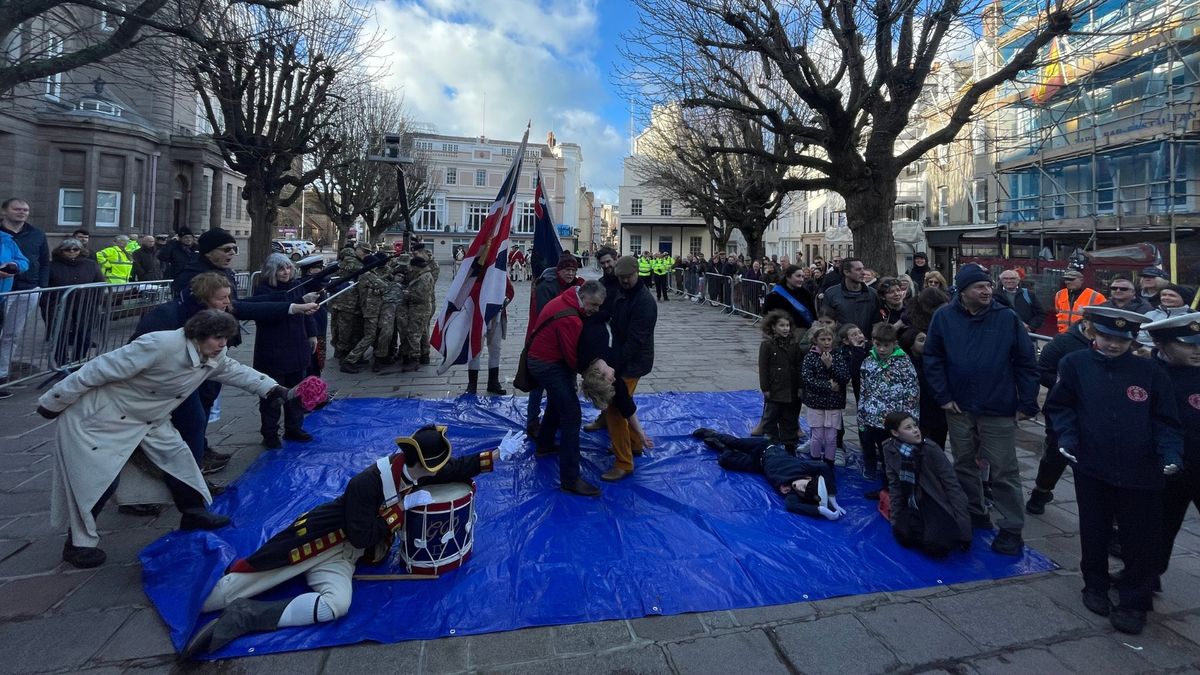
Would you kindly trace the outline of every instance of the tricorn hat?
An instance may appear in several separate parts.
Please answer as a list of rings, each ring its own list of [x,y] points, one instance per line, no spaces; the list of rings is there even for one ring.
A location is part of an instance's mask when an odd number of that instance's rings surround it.
[[[408,437],[398,437],[395,442],[404,453],[415,452],[419,462],[425,469],[435,473],[445,465],[451,456],[451,445],[446,435],[447,426],[441,425],[425,425]]]

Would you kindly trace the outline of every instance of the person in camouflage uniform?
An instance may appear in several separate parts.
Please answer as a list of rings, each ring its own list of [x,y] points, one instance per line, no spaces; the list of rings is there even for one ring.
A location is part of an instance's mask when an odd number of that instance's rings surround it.
[[[433,310],[434,280],[426,259],[423,255],[414,255],[406,279],[405,302],[407,310],[408,328],[404,337],[405,341],[404,352],[407,358],[419,358],[419,364],[430,364],[428,336],[428,329]],[[403,367],[402,372],[410,372],[419,369],[418,362],[410,362]]]
[[[375,345],[379,332],[379,321],[382,310],[387,285],[377,269],[360,274],[355,290],[359,296],[359,306],[362,316],[362,331],[360,340],[341,361],[340,370],[350,374],[361,372],[367,349]],[[356,252],[365,250],[364,256],[371,253],[371,246],[361,243],[356,246]]]
[[[362,337],[362,314],[359,306],[358,293],[359,289],[356,287],[330,300],[328,306],[332,316],[332,340],[334,347],[334,357],[340,359],[345,358]],[[369,253],[369,249],[360,249],[356,247],[345,247],[339,254],[339,276],[344,277],[352,274],[364,267],[360,259]]]
[[[425,257],[435,285],[439,277],[439,266],[435,258],[431,249],[427,247],[423,242],[418,242],[413,245],[413,254]]]
[[[375,346],[375,355],[372,370],[377,373],[383,366],[395,363],[400,352],[396,342],[398,319],[407,316],[404,300],[404,293],[410,258],[409,254],[400,254],[388,262],[384,278],[385,288],[379,320],[379,331]],[[408,326],[401,324],[405,330]]]

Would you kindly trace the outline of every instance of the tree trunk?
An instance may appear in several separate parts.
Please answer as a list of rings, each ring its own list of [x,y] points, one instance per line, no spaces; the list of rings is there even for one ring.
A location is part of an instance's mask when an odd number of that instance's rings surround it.
[[[862,259],[866,267],[874,270],[880,277],[897,275],[895,243],[892,227],[892,218],[896,195],[895,180],[889,180],[869,189],[843,195],[846,206],[847,221],[853,234],[854,256]]]
[[[247,202],[247,210],[251,220],[251,232],[248,255],[248,269],[259,269],[267,256],[271,253],[271,242],[274,236],[274,229],[278,211],[276,195],[268,195],[264,187],[256,181],[252,181],[248,175],[245,191]]]
[[[761,257],[762,247],[762,236],[764,228],[758,223],[748,224],[744,223],[738,228],[741,232],[747,243],[746,259],[751,260]]]

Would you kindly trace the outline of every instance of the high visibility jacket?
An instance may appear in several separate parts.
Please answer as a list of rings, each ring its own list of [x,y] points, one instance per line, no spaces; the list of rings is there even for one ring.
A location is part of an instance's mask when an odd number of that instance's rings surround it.
[[[1106,302],[1107,298],[1102,294],[1089,288],[1082,289],[1074,304],[1069,303],[1069,291],[1065,288],[1058,291],[1055,297],[1055,306],[1057,318],[1057,332],[1061,334],[1066,332],[1071,326],[1082,318],[1082,309],[1092,305],[1098,305]]]
[[[117,284],[128,283],[132,270],[132,263],[125,250],[118,246],[114,245],[99,251],[95,256],[108,283]]]
[[[652,263],[648,257],[643,256],[638,259],[639,276],[644,277],[649,277],[651,274]]]
[[[665,275],[667,272],[668,264],[666,258],[659,258],[654,260],[653,269],[654,274],[659,275]]]

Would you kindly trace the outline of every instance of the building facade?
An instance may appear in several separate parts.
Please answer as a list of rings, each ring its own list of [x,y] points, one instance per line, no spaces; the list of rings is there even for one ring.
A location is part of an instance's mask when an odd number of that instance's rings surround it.
[[[448,255],[456,246],[468,247],[481,227],[520,145],[519,141],[506,141],[479,137],[464,137],[421,132],[410,135],[413,150],[423,156],[428,167],[432,196],[413,219],[414,230],[439,256]],[[564,249],[576,250],[581,232],[579,218],[582,194],[580,176],[583,158],[580,146],[574,143],[558,143],[550,133],[545,144],[528,143],[519,181],[517,211],[510,234],[511,244],[527,250],[531,247],[534,233],[534,193],[537,168],[540,167],[557,232]]]
[[[106,61],[103,67],[87,66],[20,86],[0,102],[0,166],[0,193],[29,201],[31,223],[46,231],[53,244],[79,227],[92,231],[94,250],[104,246],[116,235],[174,233],[184,226],[198,233],[217,226],[227,229],[244,244],[250,235],[250,222],[240,192],[244,184],[241,175],[228,170],[217,148],[205,137],[211,130],[194,93],[188,89],[182,72],[161,66],[166,49],[159,43],[152,58],[135,48]],[[81,6],[68,6],[26,24],[9,36],[0,36],[0,52],[12,61],[28,56],[34,48],[60,53],[91,30],[107,30],[97,11]]]

